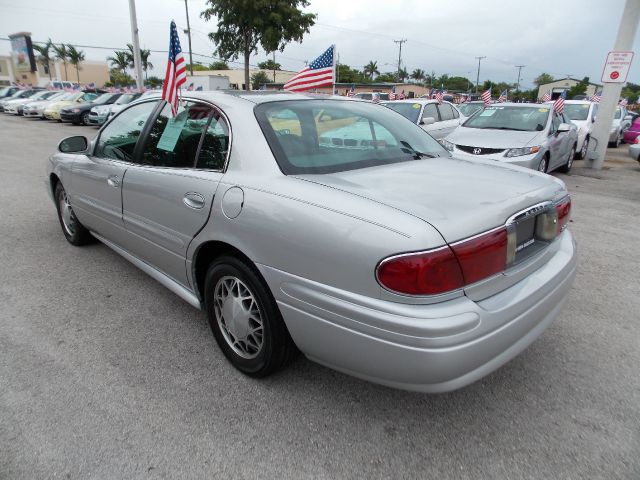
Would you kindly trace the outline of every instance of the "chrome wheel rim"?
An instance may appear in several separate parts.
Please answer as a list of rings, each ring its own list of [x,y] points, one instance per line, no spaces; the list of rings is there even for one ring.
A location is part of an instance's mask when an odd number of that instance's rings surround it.
[[[245,359],[252,359],[258,356],[263,348],[264,340],[264,327],[260,309],[252,291],[239,279],[232,276],[224,276],[218,280],[214,289],[214,313],[219,327],[225,340],[235,353]]]
[[[75,234],[75,224],[76,220],[71,206],[69,202],[67,197],[66,192],[62,191],[59,201],[59,205],[60,211],[63,227],[67,234],[71,236]]]
[[[575,156],[576,150],[574,146],[571,151],[567,162],[566,165],[567,169],[570,169],[572,165]]]
[[[546,171],[546,159],[542,159],[540,163],[538,169],[540,172],[545,173]]]
[[[584,140],[583,145],[581,151],[581,158],[585,158],[586,156],[588,145],[589,140],[587,139]]]

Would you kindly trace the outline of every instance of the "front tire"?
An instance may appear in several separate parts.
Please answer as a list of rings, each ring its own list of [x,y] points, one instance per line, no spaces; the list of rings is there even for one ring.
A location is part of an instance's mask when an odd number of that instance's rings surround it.
[[[205,305],[211,330],[218,344],[226,357],[238,370],[252,377],[264,377],[282,368],[293,359],[297,350],[288,332],[276,303],[266,283],[255,268],[247,262],[232,256],[223,256],[213,261],[208,269],[205,282]]]
[[[81,116],[80,121],[81,124],[86,126],[90,126],[89,121],[89,112],[83,112]]]
[[[571,150],[566,162],[559,170],[564,173],[568,173],[571,169],[572,167],[573,161],[576,155],[576,146],[574,145]]]
[[[81,246],[92,242],[93,238],[90,233],[80,222],[77,218],[68,199],[66,192],[61,183],[57,183],[55,190],[55,197],[59,221],[64,235],[68,242],[75,246]]]
[[[548,169],[549,163],[549,159],[546,154],[541,161],[538,167],[538,171],[544,173],[546,173]]]

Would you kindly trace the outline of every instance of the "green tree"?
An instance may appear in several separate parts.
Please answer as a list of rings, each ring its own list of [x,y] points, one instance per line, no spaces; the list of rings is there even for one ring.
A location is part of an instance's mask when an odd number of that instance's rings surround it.
[[[365,76],[366,76],[371,80],[373,80],[374,76],[379,75],[380,73],[378,69],[377,62],[375,61],[369,61],[369,63],[368,64],[364,66],[363,72]]]
[[[541,85],[553,82],[554,80],[553,76],[545,72],[544,72],[534,79],[533,83],[538,87]]]
[[[370,82],[363,72],[358,71],[357,69],[353,69],[349,66],[345,64],[337,64],[337,77],[340,83],[368,83]]]
[[[425,79],[425,71],[419,68],[414,70],[411,74],[411,78],[415,80],[419,83]]]
[[[133,82],[133,78],[125,72],[123,72],[118,68],[111,68],[109,73],[110,81],[105,84],[105,86],[119,86],[128,85]]]
[[[45,44],[41,45],[33,44],[33,48],[38,54],[37,61],[47,70],[50,80],[52,79],[51,66],[51,62],[52,58],[51,55],[51,51],[53,47],[53,43],[50,38],[49,38]]]
[[[281,64],[276,62],[271,59],[262,62],[260,62],[257,64],[260,69],[267,70],[280,70],[281,68]]]
[[[145,72],[145,80],[147,77],[147,73],[148,69],[153,69],[153,64],[148,60],[151,53],[149,49],[140,49],[141,63],[142,70]],[[127,43],[128,52],[125,52],[129,68],[135,69],[134,53],[134,49],[133,44]]]
[[[254,90],[259,90],[260,86],[268,83],[272,83],[272,81],[264,71],[258,71],[251,76],[251,88]]]
[[[627,98],[630,104],[633,103],[637,103],[638,99],[640,95],[640,85],[629,82],[622,90],[621,95],[622,98]]]
[[[107,57],[107,61],[110,62],[110,66],[119,70],[122,74],[126,74],[127,69],[129,65],[129,61],[127,52],[123,51],[115,51],[113,56]]]
[[[217,20],[217,31],[210,33],[209,37],[217,46],[216,53],[225,60],[235,59],[242,55],[244,60],[245,80],[245,85],[248,90],[250,85],[249,70],[249,61],[251,53],[257,52],[258,46],[262,47],[266,52],[283,51],[287,43],[294,41],[301,42],[304,34],[309,32],[310,27],[314,25],[316,14],[304,13],[299,8],[309,6],[308,0],[206,0],[209,7],[200,14],[207,21],[215,16]]]
[[[155,88],[160,87],[163,83],[163,79],[160,78],[155,76],[151,76],[147,78],[146,82],[150,87]]]
[[[214,61],[209,65],[209,69],[214,70],[229,70],[229,65],[224,61]]]
[[[386,72],[384,73],[379,75],[376,79],[377,82],[388,82],[390,83],[397,82],[397,72]]]
[[[409,79],[409,74],[406,68],[400,68],[397,74],[398,78],[399,81],[404,82],[408,77]]]
[[[83,51],[76,49],[73,45],[69,44],[67,47],[67,52],[68,58],[70,63],[75,66],[76,71],[77,75],[77,82],[80,83],[79,71],[80,67],[80,63],[85,60],[85,55]]]
[[[585,95],[587,88],[589,84],[589,77],[584,77],[580,82],[569,89],[567,93],[567,98],[572,99],[578,95]]]
[[[194,64],[190,65],[193,71],[205,71],[210,70],[210,68],[204,65],[200,64]],[[189,69],[189,65],[188,67],[187,65],[187,69]]]
[[[55,54],[55,58],[60,60],[63,62],[65,73],[65,80],[68,80],[67,65],[68,57],[68,53],[66,45],[64,44],[57,45],[53,44],[52,47]]]

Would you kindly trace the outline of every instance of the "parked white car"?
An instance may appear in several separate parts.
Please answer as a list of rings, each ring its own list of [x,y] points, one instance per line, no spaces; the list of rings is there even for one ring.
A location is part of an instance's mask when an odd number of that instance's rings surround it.
[[[437,140],[445,137],[454,131],[460,124],[461,114],[453,104],[445,101],[440,104],[434,99],[412,99],[380,103],[383,105],[399,113],[419,126]]]
[[[565,100],[564,113],[569,120],[578,127],[578,145],[576,158],[581,159],[585,158],[587,152],[589,140],[591,136],[598,106],[598,104],[589,101],[581,100]]]

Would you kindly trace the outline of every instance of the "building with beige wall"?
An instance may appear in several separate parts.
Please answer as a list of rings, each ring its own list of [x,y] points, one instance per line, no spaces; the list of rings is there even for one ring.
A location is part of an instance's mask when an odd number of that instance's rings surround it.
[[[542,99],[542,97],[546,92],[551,91],[552,95],[554,98],[561,94],[563,90],[567,90],[577,85],[581,80],[570,77],[566,77],[568,78],[553,81],[553,82],[539,85],[538,96],[538,100]],[[593,83],[588,83],[585,95],[590,96],[602,89],[602,85]]]
[[[39,62],[37,62],[37,68],[35,72],[16,71],[11,56],[8,55],[4,56],[0,56],[0,84],[8,85],[14,82],[28,84],[35,86],[46,86],[50,80],[78,82],[78,75],[74,66],[68,63],[65,73],[64,64],[60,61],[52,61],[50,64],[51,72],[47,69]],[[109,68],[106,61],[101,61],[83,60],[79,66],[79,72],[80,84],[85,84],[94,83],[98,86],[102,86],[105,82],[109,81]]]
[[[226,70],[216,70],[194,71],[193,76],[207,76],[214,75],[225,76],[229,78],[230,87],[233,89],[245,89],[244,69],[230,69]],[[294,76],[299,72],[276,70],[275,73],[275,84],[279,83],[283,84],[290,80]],[[271,81],[273,81],[274,70],[254,69],[249,69],[249,77],[259,72],[264,72]]]

